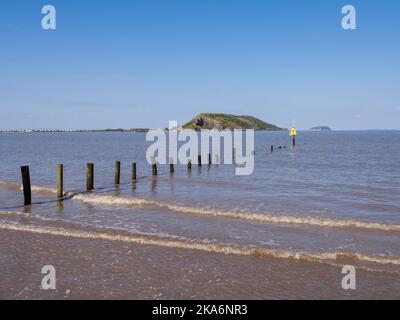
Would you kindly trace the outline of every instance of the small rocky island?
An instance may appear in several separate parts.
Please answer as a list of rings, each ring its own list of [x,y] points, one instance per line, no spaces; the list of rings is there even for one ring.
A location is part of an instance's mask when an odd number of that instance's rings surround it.
[[[332,131],[330,127],[326,126],[317,126],[310,129],[312,131]]]
[[[183,124],[182,129],[207,130],[218,129],[216,130],[252,129],[262,131],[260,130],[271,131],[284,131],[288,129],[281,128],[269,123],[263,121],[254,117],[250,116],[241,115],[241,116],[226,114],[216,113],[204,113],[197,116],[184,125]]]

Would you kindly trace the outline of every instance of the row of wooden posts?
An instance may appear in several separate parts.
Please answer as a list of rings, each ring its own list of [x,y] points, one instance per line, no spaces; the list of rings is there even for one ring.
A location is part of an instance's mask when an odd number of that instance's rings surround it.
[[[22,182],[23,186],[24,204],[26,206],[31,205],[32,201],[30,175],[29,170],[29,166],[22,166],[21,168]],[[57,166],[57,196],[59,200],[62,200],[64,196],[64,167],[62,163]],[[94,190],[94,163],[88,163],[86,170],[86,188],[88,192]],[[114,181],[116,186],[120,185],[121,167],[121,161],[115,161],[115,174]],[[132,183],[136,183],[137,179],[137,165],[135,161],[132,164],[132,178],[131,176]],[[153,157],[152,162],[152,176],[157,176],[158,172],[157,165],[155,160]],[[171,160],[169,167],[170,173],[174,173],[175,170],[173,162]],[[202,165],[202,160],[201,155],[198,155],[198,166],[201,167]],[[212,166],[212,157],[210,153],[208,156],[208,164]],[[187,169],[190,171],[192,168],[192,162],[188,161],[187,165]]]
[[[23,187],[24,203],[25,206],[31,205],[32,201],[31,192],[31,186],[30,179],[29,166],[22,166],[21,171]],[[63,200],[64,194],[64,175],[63,177],[64,167],[62,163],[57,166],[57,196],[60,201]],[[86,172],[87,170],[87,191],[91,191],[94,190],[94,164],[88,162]],[[120,185],[121,165],[121,161],[116,161],[115,166],[115,176],[114,180],[116,186]],[[136,162],[132,162],[132,183],[136,183],[137,179],[137,167]],[[157,165],[155,160],[153,157],[152,162],[152,174],[154,177],[158,175]],[[170,173],[174,173],[174,165],[172,161],[170,161],[169,169]],[[208,157],[208,165],[212,165],[212,156],[209,152]],[[198,166],[201,167],[202,165],[202,159],[201,155],[198,155]],[[232,158],[234,162],[236,158],[236,149],[234,147],[232,154]],[[188,161],[187,165],[187,169],[190,171],[192,168],[192,162]],[[271,152],[275,149],[271,146]],[[255,156],[255,150],[251,153]],[[295,141],[293,138],[293,145],[295,145]]]

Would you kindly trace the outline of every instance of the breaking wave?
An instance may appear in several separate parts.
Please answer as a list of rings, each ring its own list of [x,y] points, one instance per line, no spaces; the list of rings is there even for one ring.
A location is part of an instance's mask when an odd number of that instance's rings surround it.
[[[102,195],[76,194],[71,196],[74,199],[87,203],[105,205],[140,206],[152,205],[167,209],[175,212],[201,215],[213,217],[225,217],[265,223],[280,224],[295,224],[321,227],[340,228],[353,228],[384,231],[400,232],[400,225],[394,225],[352,220],[323,218],[308,216],[304,217],[285,215],[279,215],[268,213],[244,213],[232,211],[225,211],[199,208],[161,202],[154,200]]]
[[[116,241],[141,245],[157,246],[181,249],[185,249],[232,255],[250,256],[269,257],[274,258],[300,260],[313,262],[326,263],[334,262],[340,259],[348,259],[385,265],[400,265],[400,257],[379,256],[375,256],[349,252],[321,252],[317,253],[301,252],[296,252],[272,249],[256,248],[250,248],[228,245],[205,243],[190,241],[186,241],[170,240],[166,238],[162,238],[114,234],[110,233],[51,227],[47,226],[25,225],[17,223],[0,222],[0,229],[4,230],[26,232],[35,234],[94,240]]]
[[[110,206],[147,206],[151,205],[170,210],[175,212],[182,213],[200,215],[211,217],[224,217],[256,222],[275,224],[290,224],[332,228],[352,228],[368,230],[395,232],[400,232],[400,225],[386,224],[348,219],[337,219],[307,216],[301,217],[301,216],[267,213],[269,212],[257,213],[230,211],[226,211],[211,209],[206,209],[176,204],[169,203],[148,199],[85,193],[73,192],[66,192],[65,199],[72,199],[87,203]],[[38,186],[32,186],[32,191],[37,193],[54,194],[58,193],[56,189]],[[0,188],[20,189],[22,185],[13,183],[3,182],[0,181]]]

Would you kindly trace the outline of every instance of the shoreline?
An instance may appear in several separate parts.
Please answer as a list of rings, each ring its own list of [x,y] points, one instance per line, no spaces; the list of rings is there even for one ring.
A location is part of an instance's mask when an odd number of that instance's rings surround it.
[[[396,299],[396,292],[387,290],[383,296],[369,289],[375,287],[391,287],[396,277],[390,275],[380,276],[359,269],[359,277],[364,280],[358,284],[359,290],[352,292],[341,290],[338,284],[340,277],[340,268],[328,265],[324,265],[301,261],[283,261],[279,259],[264,259],[204,252],[144,245],[138,245],[106,240],[70,238],[48,235],[33,234],[21,231],[2,230],[0,234],[0,260],[2,268],[2,277],[0,281],[0,297],[14,300],[29,299],[122,299],[126,300],[173,299],[252,299],[260,300],[281,299]],[[44,265],[53,265],[57,271],[57,290],[41,290],[40,285],[43,277],[41,270]],[[324,288],[321,291],[321,274],[325,277]],[[282,283],[291,284],[283,287]]]

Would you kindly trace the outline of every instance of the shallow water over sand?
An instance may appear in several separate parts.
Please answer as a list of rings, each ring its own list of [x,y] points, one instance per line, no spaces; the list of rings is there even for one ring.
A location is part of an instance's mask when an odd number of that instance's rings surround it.
[[[152,179],[150,166],[145,162],[145,134],[128,133],[0,135],[0,149],[2,156],[0,167],[0,266],[3,270],[1,297],[45,297],[36,291],[38,277],[32,267],[23,267],[27,252],[31,252],[35,266],[43,262],[62,265],[65,278],[60,280],[76,297],[147,298],[319,298],[400,298],[400,132],[300,132],[296,149],[292,149],[286,132],[271,133],[259,132],[256,136],[255,170],[252,176],[236,176],[232,165],[194,166],[190,174],[184,165],[177,165],[173,177],[168,173],[168,166],[159,166],[159,176]],[[33,206],[23,208],[19,166],[29,164],[33,189]],[[341,290],[341,267],[345,264],[356,265],[358,290],[352,292]],[[54,192],[57,163],[63,163],[66,198],[62,204],[58,203]],[[95,192],[84,193],[86,162],[95,162]],[[95,266],[109,264],[113,276],[103,267],[83,272],[81,279],[76,273],[86,265],[79,258],[80,254],[89,256]],[[115,159],[122,161],[121,185],[117,189],[113,185]],[[138,163],[138,181],[133,186],[130,181],[130,167],[132,160]],[[22,286],[18,276],[28,289],[19,296],[9,288]],[[74,251],[62,258],[64,245],[72,247]],[[271,153],[268,146],[272,145],[288,147]],[[133,263],[129,251],[142,257]],[[73,281],[74,276],[87,283],[86,287]],[[13,274],[13,265],[21,265],[18,275]],[[121,283],[124,271],[132,275]],[[106,285],[100,280],[109,277],[113,279]],[[51,241],[58,245],[50,251]],[[161,268],[164,276],[154,271]],[[155,269],[149,272],[149,263]]]

